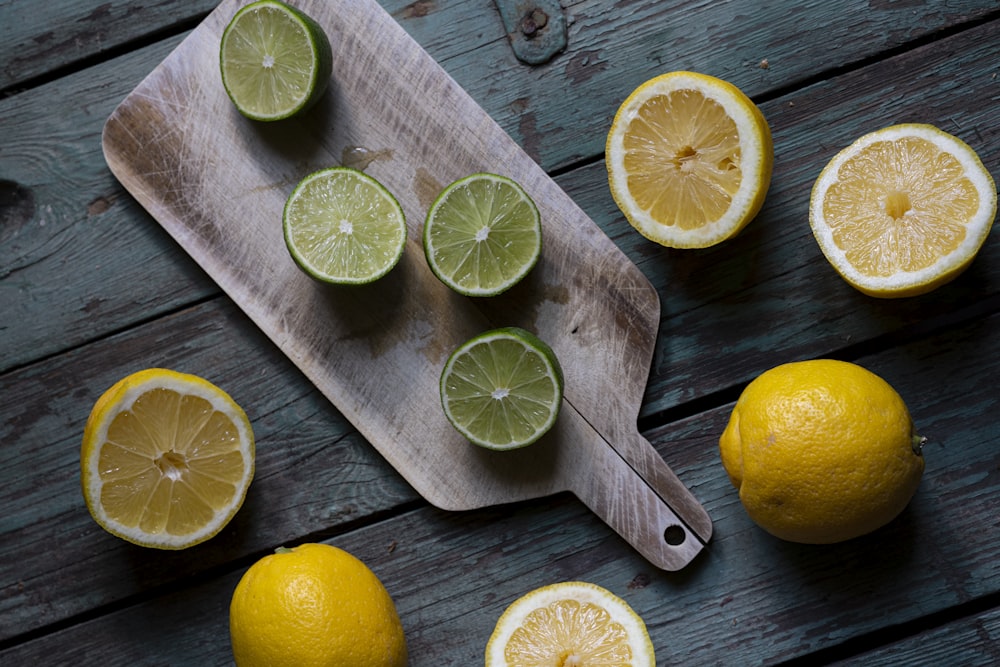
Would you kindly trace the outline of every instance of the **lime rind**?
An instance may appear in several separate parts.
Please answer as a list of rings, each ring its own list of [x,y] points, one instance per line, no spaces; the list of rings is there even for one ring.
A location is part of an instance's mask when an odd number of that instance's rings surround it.
[[[445,416],[458,432],[476,445],[495,450],[508,450],[530,445],[551,429],[557,419],[562,400],[564,381],[562,369],[554,352],[546,343],[530,332],[516,327],[506,327],[485,332],[466,341],[451,354],[445,365],[440,378],[440,393]]]
[[[522,280],[535,266],[541,254],[542,234],[540,215],[534,202],[519,184],[510,178],[490,173],[480,172],[457,180],[443,190],[429,209],[424,227],[423,242],[428,265],[439,280],[458,293],[468,296],[486,297],[501,294]]]
[[[239,112],[248,118],[259,121],[276,121],[299,115],[315,105],[327,89],[332,72],[332,49],[326,32],[315,20],[298,9],[277,0],[259,0],[240,9],[225,28],[220,43],[219,59],[222,82],[227,94]],[[286,38],[283,44],[274,35],[282,35]]]
[[[322,282],[335,284],[354,285],[370,283],[386,275],[396,266],[404,252],[407,234],[403,209],[390,191],[375,178],[351,167],[332,167],[314,172],[303,179],[295,188],[286,202],[283,213],[283,229],[286,245],[294,261],[305,273]]]

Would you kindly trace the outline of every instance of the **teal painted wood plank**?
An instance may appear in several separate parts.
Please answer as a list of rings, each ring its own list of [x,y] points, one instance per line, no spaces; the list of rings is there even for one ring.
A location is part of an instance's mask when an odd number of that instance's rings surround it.
[[[927,477],[913,505],[900,521],[873,537],[825,551],[777,543],[748,524],[716,460],[715,443],[725,419],[724,407],[646,434],[716,519],[716,536],[702,560],[675,576],[653,571],[578,503],[567,497],[486,512],[447,514],[425,508],[381,522],[380,511],[419,504],[406,486],[209,283],[102,171],[97,136],[105,114],[132,87],[117,77],[140,77],[160,60],[167,46],[158,46],[0,102],[4,128],[31,127],[0,144],[0,176],[30,189],[33,214],[17,217],[30,198],[18,195],[0,217],[0,309],[16,327],[0,328],[3,368],[22,367],[0,377],[5,406],[0,451],[0,628],[9,633],[0,663],[93,661],[114,664],[229,664],[223,612],[236,577],[249,556],[282,542],[375,522],[342,538],[372,562],[397,596],[418,665],[476,665],[493,622],[506,603],[528,588],[559,578],[590,578],[624,595],[646,618],[662,656],[698,664],[775,661],[826,648],[861,646],[858,637],[997,592],[996,551],[988,526],[996,493],[995,392],[997,316],[863,361],[899,387],[922,427],[932,430]],[[646,271],[662,294],[664,318],[645,414],[737,384],[778,361],[842,351],[868,339],[881,346],[997,310],[997,231],[968,275],[936,294],[905,303],[870,300],[839,282],[812,244],[803,218],[810,184],[826,159],[873,120],[945,118],[954,132],[976,146],[997,175],[996,107],[982,102],[997,96],[989,44],[996,44],[997,26],[989,24],[764,104],[782,152],[772,196],[760,219],[731,245],[700,253],[671,253],[640,241],[612,207],[600,164],[566,174],[559,180]],[[82,422],[95,396],[129,367],[168,362],[209,376],[258,410],[253,426],[273,447],[232,530],[191,553],[166,555],[129,547],[104,534],[87,518],[77,486],[76,455]],[[528,146],[551,167],[573,158],[581,141],[599,145],[601,120],[566,117],[572,133],[538,129],[566,96],[565,88],[535,90],[546,73],[525,67],[528,96],[512,101],[503,80],[448,62],[485,106]],[[439,27],[438,3],[414,3],[398,9],[423,30]],[[774,89],[753,81],[782,74],[773,55],[766,71],[746,55],[746,70],[735,68],[758,93]],[[80,613],[94,618],[22,644],[11,637],[72,619]],[[989,639],[968,631],[955,634],[959,655],[975,655]],[[454,49],[455,64],[469,59],[446,30],[437,32],[435,49]],[[135,266],[164,275],[165,284],[150,291],[134,288],[146,274]],[[180,576],[202,581],[223,571],[222,578],[166,595]],[[506,44],[481,30],[482,53],[501,53]],[[574,78],[578,92],[609,83],[595,74]],[[878,49],[924,34],[920,29],[879,39]],[[348,461],[332,479],[311,462]],[[166,636],[143,635],[154,619],[170,620]],[[975,14],[973,3],[917,10]],[[96,344],[87,343],[150,319],[156,322]],[[189,312],[162,315],[208,298]],[[42,358],[81,345],[65,356]]]
[[[458,61],[442,60],[443,65],[540,164],[549,169],[600,156],[615,111],[633,89],[651,77],[671,70],[694,70],[729,80],[755,99],[797,86],[821,73],[863,61],[933,34],[936,29],[965,24],[997,14],[997,4],[988,0],[956,3],[833,2],[759,2],[752,0],[721,2],[617,2],[589,0],[569,4],[569,49],[542,67],[531,68],[519,63],[503,39],[486,45],[472,57],[464,56]]]
[[[22,0],[1,0],[0,5],[0,71],[0,90],[13,94],[36,79],[51,77],[53,72],[75,67],[134,44],[152,41],[165,34],[184,32],[219,5],[216,0],[57,0],[40,5]],[[465,53],[481,46],[488,40],[503,38],[502,23],[491,0],[450,0],[446,3],[423,0],[385,0],[380,3],[421,42],[444,57]],[[345,10],[349,11],[350,2],[345,2]],[[441,25],[455,27],[442,30]],[[457,32],[463,39],[454,39]]]
[[[341,415],[229,301],[217,299],[43,362],[0,376],[0,394],[5,400],[0,428],[0,630],[0,641],[166,585],[311,533],[328,534],[418,500],[418,496]],[[104,532],[89,516],[80,490],[79,453],[84,424],[92,406],[102,392],[123,376],[146,367],[165,367],[201,375],[226,390],[248,412],[256,437],[256,472],[243,507],[231,524],[216,538],[184,552],[160,552],[131,545]]]
[[[716,523],[713,541],[692,565],[674,574],[654,569],[572,497],[564,495],[529,503],[474,512],[442,512],[426,506],[340,534],[332,540],[370,562],[396,599],[413,653],[413,665],[476,665],[496,618],[513,599],[536,586],[567,579],[591,580],[624,596],[646,621],[661,659],[689,664],[771,664],[831,648],[849,647],[872,634],[1000,591],[996,537],[989,529],[1000,479],[989,472],[1000,468],[994,416],[1000,408],[994,380],[1000,359],[986,352],[1000,332],[1000,315],[996,315],[859,361],[891,382],[906,400],[920,429],[928,436],[926,474],[914,500],[899,519],[873,534],[847,543],[822,547],[785,543],[767,535],[748,520],[718,460],[717,443],[732,404],[645,433],[708,510]],[[81,506],[61,508],[65,555],[52,551],[50,540],[15,540],[4,563],[18,562],[3,574],[4,587],[40,604],[42,591],[49,596],[27,621],[33,629],[53,620],[51,609],[92,608],[109,587],[126,595],[88,621],[25,642],[12,641],[0,658],[18,664],[45,656],[58,662],[84,651],[97,662],[113,664],[226,664],[229,650],[225,629],[225,604],[239,574],[259,552],[260,542],[296,540],[286,535],[256,536],[284,515],[263,499],[246,507],[215,550],[168,555],[142,550],[107,551],[114,539],[94,534]],[[291,460],[299,436],[291,434],[277,464],[299,489],[324,479],[326,471]],[[270,414],[292,430],[302,415],[280,417],[286,398]],[[192,586],[174,594],[168,582],[176,573],[188,577]],[[46,484],[68,494],[76,479],[47,480]],[[254,377],[235,386],[236,397],[245,397]],[[34,567],[33,576],[11,580],[11,572]],[[978,651],[982,641],[969,635],[965,649]],[[289,501],[279,494],[270,496],[293,508],[306,499]]]
[[[982,102],[1000,93],[993,46],[1000,38],[1000,22],[996,22],[767,102],[762,107],[774,130],[775,172],[763,211],[738,237],[702,252],[665,249],[640,237],[622,217],[609,193],[603,164],[595,164],[559,177],[559,183],[645,273],[661,295],[661,325],[643,412],[645,416],[729,386],[741,384],[777,362],[835,354],[870,340],[882,345],[913,330],[945,326],[952,318],[997,310],[1000,287],[1000,225],[995,226],[982,251],[968,271],[952,283],[926,295],[901,301],[867,298],[843,282],[826,261],[813,238],[808,223],[809,196],[815,178],[833,155],[860,135],[896,122],[931,122],[969,142],[995,177],[1000,177],[1000,107]]]
[[[101,131],[106,118],[125,95],[180,41],[174,38],[126,58],[133,67],[128,72],[116,61],[80,76],[67,77],[36,90],[0,101],[0,112],[7,130],[0,148],[0,200],[13,203],[0,212],[0,311],[11,326],[0,327],[0,370],[20,365],[175,309],[219,290],[186,255],[124,191],[109,171],[101,153]]]
[[[0,368],[15,366],[77,344],[218,291],[107,173],[99,148],[100,127],[109,112],[180,38],[174,39],[58,82],[0,102],[0,111],[16,131],[0,148],[0,179],[15,204],[5,211],[4,237],[12,240],[0,246],[0,308],[32,326],[0,329],[0,344],[5,350]],[[674,312],[692,313],[719,288],[727,301],[761,277],[752,297],[744,291],[740,303],[753,309],[756,325],[782,318],[792,307],[808,316],[786,328],[787,347],[799,346],[799,357],[824,353],[809,348],[816,335],[836,330],[836,326],[816,331],[815,322],[831,310],[829,300],[848,304],[839,311],[847,314],[871,302],[851,292],[819,261],[814,242],[803,232],[804,208],[811,180],[835,149],[868,128],[872,118],[917,117],[921,108],[933,110],[918,117],[941,123],[959,123],[983,135],[983,140],[965,133],[995,171],[994,107],[977,103],[990,89],[990,46],[997,37],[992,24],[946,41],[948,48],[927,47],[874,68],[878,75],[856,74],[764,105],[774,127],[779,156],[771,195],[761,216],[740,239],[710,251],[686,253],[665,252],[633,234],[611,201],[600,163],[568,174],[559,181],[627,251],[661,289],[665,323],[657,365],[672,373],[681,370],[673,397],[652,405],[654,409],[713,390],[685,390],[685,359],[698,354],[698,337],[688,335],[689,326],[666,326]],[[824,344],[833,348],[897,327],[911,325],[917,308],[893,305],[881,308],[880,313],[905,312],[865,325],[828,336]],[[810,273],[808,284],[823,287],[822,300],[812,301],[813,294],[794,294],[768,276],[797,277],[803,269]],[[764,334],[725,341],[726,350],[768,355],[771,343]],[[712,312],[726,319],[718,331],[735,333],[747,316],[738,308],[723,307]],[[403,8],[396,13],[428,33],[431,14]],[[893,81],[920,82],[913,94],[893,93]],[[55,120],[46,114],[67,98],[75,102]],[[546,142],[570,146],[576,141],[554,131]],[[550,92],[546,104],[563,109],[558,90]],[[140,288],[143,276],[153,273],[163,279]],[[496,114],[501,108],[489,94],[483,100]],[[735,381],[723,372],[712,388]],[[950,48],[970,50],[951,59]],[[860,97],[847,93],[860,83]],[[531,68],[521,65],[519,71],[530,77]],[[39,142],[54,135],[58,144]],[[64,275],[79,277],[67,286]],[[862,119],[857,109],[871,110]],[[947,309],[950,298],[938,302]]]
[[[771,664],[834,648],[851,654],[853,646],[869,648],[868,636],[961,603],[994,597],[1000,585],[994,533],[982,526],[1000,489],[992,416],[1000,406],[994,383],[997,359],[982,353],[1000,331],[1000,315],[861,361],[897,386],[930,439],[925,477],[911,506],[892,524],[866,537],[839,545],[811,546],[780,542],[751,524],[718,462],[717,441],[731,405],[646,434],[707,506],[717,525],[714,540],[690,567],[674,574],[654,570],[569,495],[477,512],[451,513],[424,507],[332,539],[369,563],[396,599],[415,665],[477,665],[496,618],[513,599],[534,587],[561,580],[582,579],[602,585],[625,598],[647,622],[661,664]],[[59,663],[80,654],[100,656],[101,664],[228,664],[229,650],[225,626],[226,603],[245,564],[206,583],[150,599],[0,653],[18,663],[48,657]],[[964,633],[962,653],[989,651],[990,637]],[[962,397],[943,395],[939,388],[957,374],[966,379]],[[137,567],[146,554],[138,554],[131,566]]]
[[[964,667],[990,667],[1000,664],[1000,608],[947,624],[851,658],[830,663],[838,667],[846,667],[850,665],[863,665],[867,667],[894,667],[900,665],[960,665]]]
[[[0,90],[19,87],[29,80],[45,75],[54,70],[86,60],[148,35],[166,31],[194,20],[210,11],[217,3],[212,0],[134,2],[130,0],[59,0],[42,4],[20,0],[3,0],[0,4],[0,71]]]
[[[496,620],[497,608],[507,604],[527,582],[524,578],[529,569],[537,572],[538,581],[558,570],[584,574],[628,598],[628,566],[610,564],[598,552],[607,546],[606,535],[580,536],[580,529],[597,528],[597,519],[566,495],[552,499],[547,506],[518,507],[512,512],[443,513],[428,507],[327,540],[361,558],[379,577],[396,603],[408,642],[411,666],[466,667],[482,663],[482,650]],[[166,593],[154,601],[142,602],[0,652],[0,662],[27,665],[34,659],[60,665],[85,655],[92,662],[108,665],[232,665],[228,631],[228,604],[237,582],[248,564],[241,564],[206,583],[197,582],[185,590]],[[524,548],[522,540],[528,536],[542,540],[541,549]],[[506,581],[505,573],[514,573],[521,581]]]
[[[702,656],[714,650],[739,663],[771,664],[824,649],[864,647],[867,636],[936,613],[943,615],[954,605],[993,598],[1000,582],[992,505],[1000,486],[995,474],[1000,458],[995,446],[996,414],[1000,401],[990,368],[999,359],[987,349],[1000,326],[1000,316],[995,316],[858,361],[894,385],[907,403],[919,430],[928,436],[925,475],[912,503],[896,521],[867,537],[830,547],[796,545],[771,538],[753,525],[740,506],[735,492],[724,479],[717,487],[714,482],[721,469],[716,446],[731,405],[657,430],[647,435],[675,469],[685,470],[684,479],[715,518],[715,536],[706,554],[705,581],[698,598],[708,614],[701,620],[715,628],[698,639]],[[969,638],[965,648],[982,647],[982,639]]]

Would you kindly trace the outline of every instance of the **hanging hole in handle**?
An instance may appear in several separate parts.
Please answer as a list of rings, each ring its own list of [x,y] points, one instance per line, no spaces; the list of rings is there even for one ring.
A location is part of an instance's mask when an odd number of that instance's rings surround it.
[[[684,543],[686,539],[686,532],[680,525],[670,525],[664,531],[664,539],[667,544],[671,546],[678,546]]]

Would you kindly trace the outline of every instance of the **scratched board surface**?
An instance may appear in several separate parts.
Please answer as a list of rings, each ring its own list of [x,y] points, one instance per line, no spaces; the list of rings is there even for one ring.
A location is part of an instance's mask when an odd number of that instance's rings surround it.
[[[377,3],[358,1],[345,13],[324,2],[301,6],[325,29],[335,47],[333,89],[303,123],[259,127],[236,113],[219,83],[217,53],[222,31],[239,4],[223,3],[113,111],[103,133],[103,146],[110,168],[125,186],[383,455],[429,502],[446,509],[471,509],[571,490],[660,568],[679,569],[699,551],[712,530],[706,514],[637,431],[636,421],[658,322],[658,298],[641,272]],[[538,446],[500,453],[472,447],[445,420],[437,390],[446,356],[468,338],[491,328],[514,324],[536,332],[558,355],[567,385],[559,420]],[[363,159],[365,169],[398,197],[409,222],[407,247],[398,269],[373,285],[345,288],[317,284],[297,268],[285,248],[280,225],[282,206],[299,176],[339,160],[353,166]],[[494,300],[458,297],[435,278],[424,261],[421,236],[423,214],[446,183],[483,170],[501,173],[518,181],[538,204],[543,229],[542,258],[526,279]],[[681,531],[677,538],[663,539],[667,530]]]

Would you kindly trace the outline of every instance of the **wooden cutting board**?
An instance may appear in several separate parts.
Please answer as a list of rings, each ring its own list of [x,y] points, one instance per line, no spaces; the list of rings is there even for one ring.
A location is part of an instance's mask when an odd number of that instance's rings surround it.
[[[219,40],[226,24],[244,0],[226,0],[115,109],[104,128],[103,149],[111,170],[127,189],[425,499],[442,509],[465,510],[571,491],[653,564],[672,571],[687,565],[711,537],[712,521],[635,426],[659,325],[659,297],[646,278],[550,178],[374,0],[294,1],[325,28],[333,44],[334,72],[328,94],[305,117],[276,124],[258,124],[240,117],[223,91],[218,68]],[[512,452],[491,452],[468,444],[446,421],[439,402],[438,381],[446,356],[464,340],[488,328],[515,324],[535,332],[552,346],[565,369],[565,400],[555,429],[533,446]],[[369,286],[342,288],[319,285],[300,273],[283,245],[281,209],[295,184],[312,170],[337,164],[361,167],[395,193],[407,217],[409,238],[403,260],[388,276]],[[424,215],[437,193],[450,181],[477,171],[501,173],[521,183],[537,203],[543,219],[543,256],[529,277],[502,296],[474,300],[451,292],[427,268],[420,241]]]

